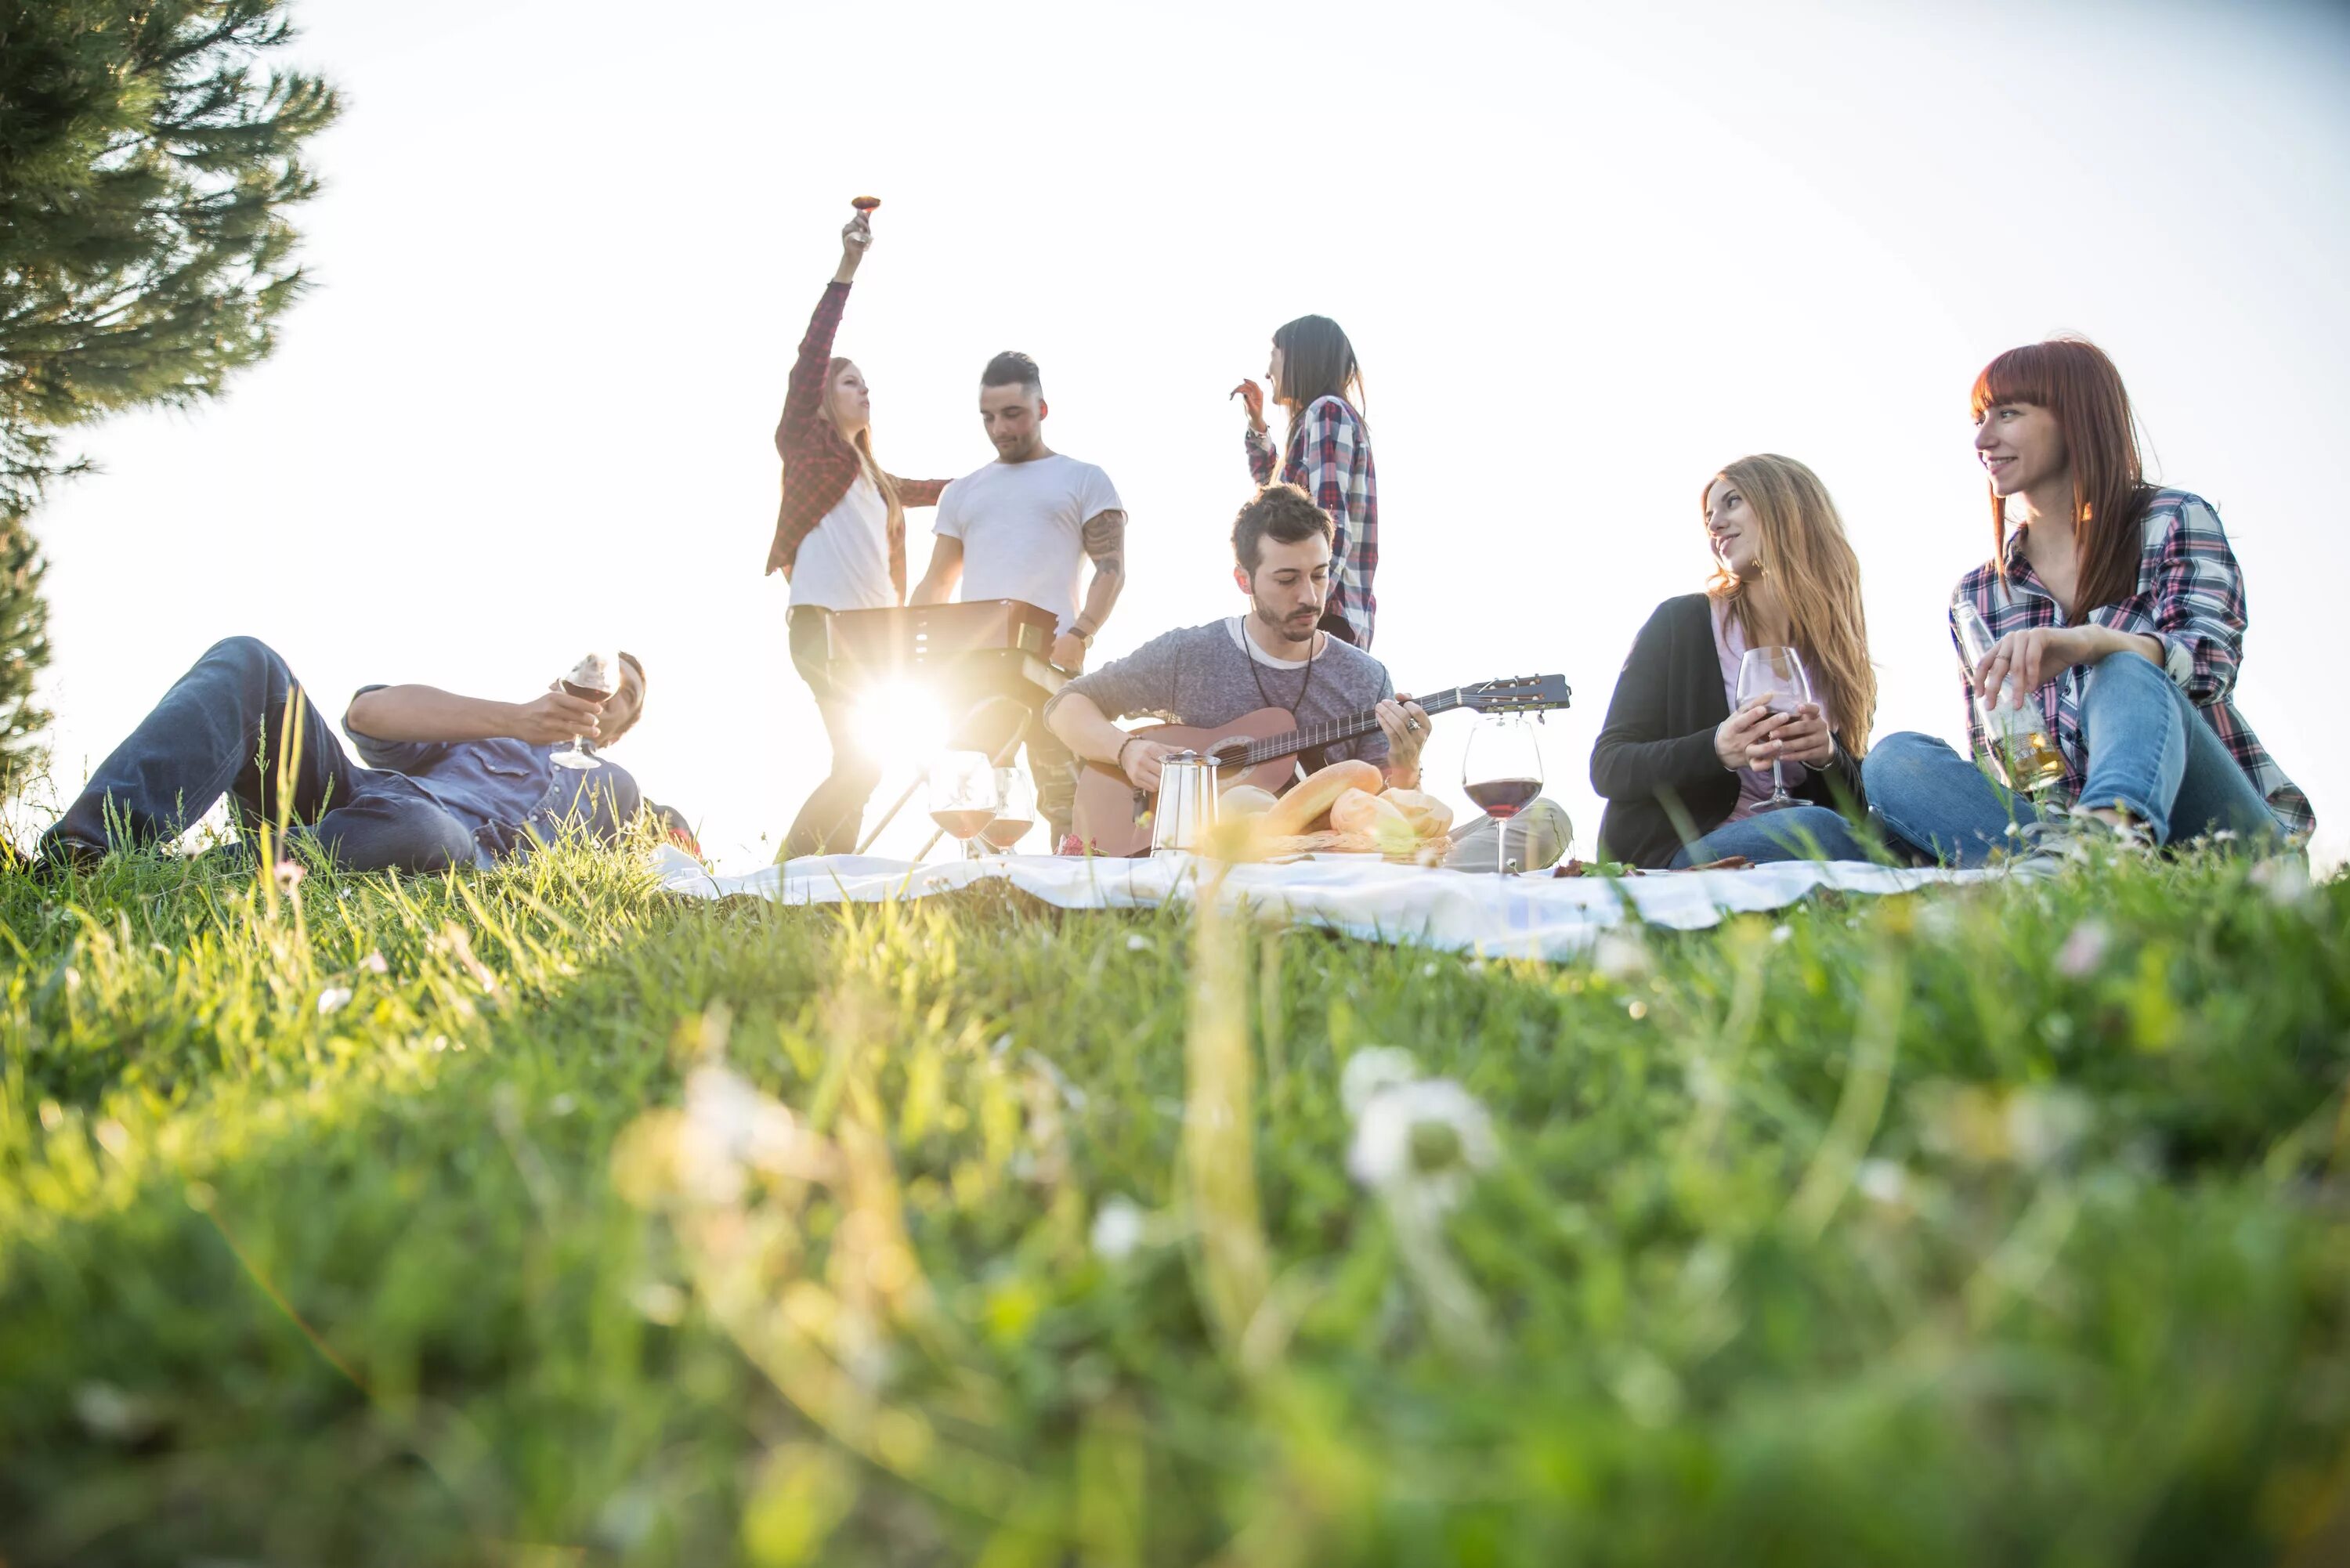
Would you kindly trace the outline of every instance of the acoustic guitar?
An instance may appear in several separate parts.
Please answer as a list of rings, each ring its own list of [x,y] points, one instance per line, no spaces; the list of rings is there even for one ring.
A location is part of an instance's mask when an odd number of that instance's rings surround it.
[[[1374,710],[1301,726],[1291,711],[1268,707],[1211,728],[1165,725],[1139,729],[1132,733],[1176,749],[1193,751],[1216,760],[1220,790],[1249,784],[1278,794],[1295,780],[1297,753],[1367,733],[1379,727]],[[1112,857],[1139,856],[1149,851],[1156,793],[1139,789],[1115,766],[1087,760],[1080,774],[1073,810],[1073,833],[1096,854]],[[1415,698],[1430,716],[1460,707],[1481,712],[1534,712],[1567,708],[1572,692],[1562,675],[1546,675],[1490,680]]]

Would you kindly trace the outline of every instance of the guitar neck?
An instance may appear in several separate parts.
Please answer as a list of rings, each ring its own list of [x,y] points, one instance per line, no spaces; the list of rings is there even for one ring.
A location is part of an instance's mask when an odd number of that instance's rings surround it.
[[[1347,740],[1378,728],[1376,710],[1367,710],[1337,719],[1301,725],[1295,731],[1249,744],[1235,760],[1243,766],[1251,766]],[[1423,710],[1432,715],[1463,705],[1462,688],[1456,688],[1416,699]]]

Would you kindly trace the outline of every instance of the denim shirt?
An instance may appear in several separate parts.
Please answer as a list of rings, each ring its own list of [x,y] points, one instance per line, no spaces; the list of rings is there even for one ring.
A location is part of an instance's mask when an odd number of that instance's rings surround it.
[[[366,766],[404,774],[471,832],[477,846],[477,862],[484,866],[536,841],[528,826],[532,817],[554,815],[563,784],[549,758],[558,745],[536,745],[510,737],[456,742],[390,742],[369,737],[345,721],[344,729]],[[386,688],[380,683],[360,688],[353,697]],[[593,752],[593,741],[582,748]]]

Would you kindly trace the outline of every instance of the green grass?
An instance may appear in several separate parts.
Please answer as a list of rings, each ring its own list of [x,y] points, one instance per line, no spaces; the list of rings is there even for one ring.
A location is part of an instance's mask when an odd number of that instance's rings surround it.
[[[2350,884],[2261,886],[2228,861],[2111,868],[2052,886],[1841,901],[1610,947],[1602,965],[1493,963],[1176,916],[1060,915],[994,896],[828,912],[667,901],[623,860],[573,849],[493,875],[399,883],[315,873],[286,898],[170,860],[123,858],[64,888],[0,874],[7,969],[0,1097],[0,1556],[8,1563],[2328,1563],[2350,1556],[2350,1229],[2344,1226],[2344,1074],[2350,1065]],[[1500,1154],[1448,1216],[1350,1180],[1341,1066],[1367,1044],[1404,1045],[1491,1110]],[[794,1112],[767,1169],[733,1170],[681,1106],[689,1073],[715,1059]],[[1095,1246],[1097,1217],[1126,1199],[1148,1215],[1131,1251]]]

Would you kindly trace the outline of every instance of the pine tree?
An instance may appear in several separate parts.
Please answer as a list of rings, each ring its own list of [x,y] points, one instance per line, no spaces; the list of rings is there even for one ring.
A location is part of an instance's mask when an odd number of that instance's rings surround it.
[[[234,371],[268,354],[276,320],[305,286],[287,211],[317,191],[300,149],[338,112],[335,93],[315,76],[260,67],[292,36],[281,0],[0,0],[0,774],[22,769],[43,716],[31,706],[31,681],[48,654],[38,588],[41,568],[25,523],[48,485],[88,466],[60,452],[55,432],[138,405],[186,406],[218,392]]]

